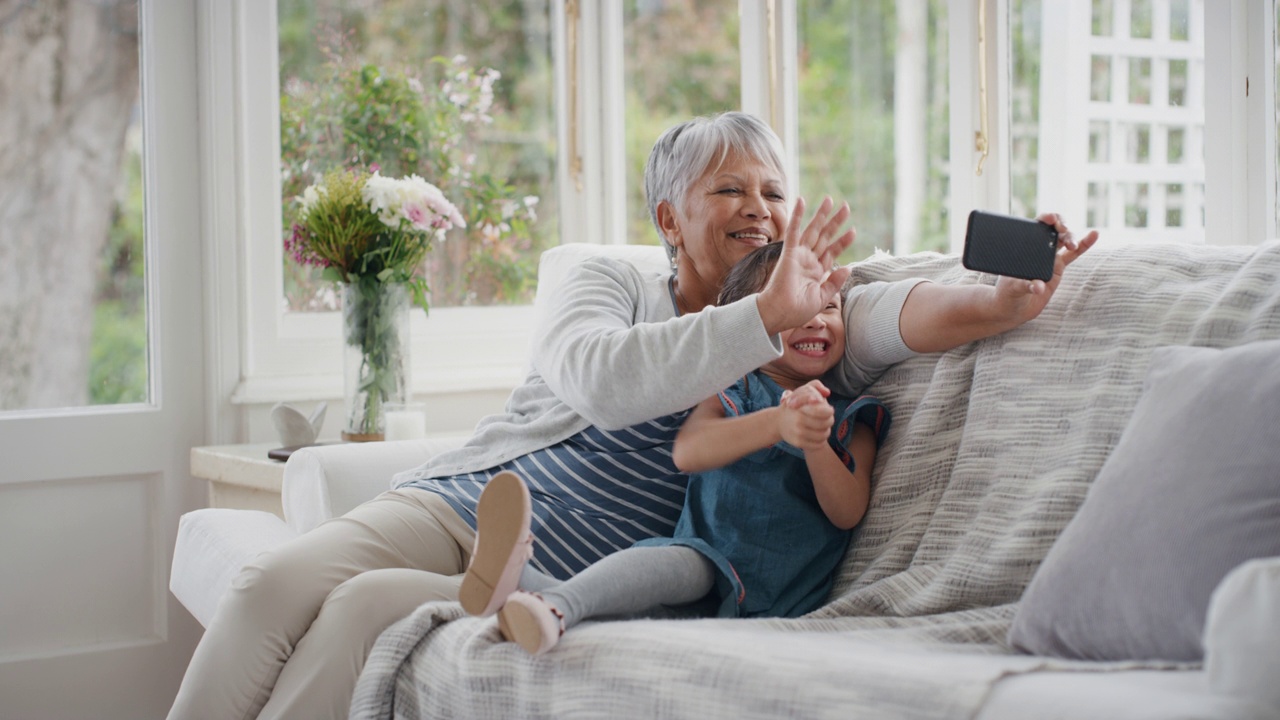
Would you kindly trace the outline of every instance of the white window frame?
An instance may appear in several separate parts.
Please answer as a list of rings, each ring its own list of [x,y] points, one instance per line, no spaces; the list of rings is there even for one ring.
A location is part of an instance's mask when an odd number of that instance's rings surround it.
[[[1259,244],[1277,236],[1274,15],[1276,0],[1233,0],[1229,2],[1205,1],[1205,76],[1213,81],[1206,82],[1205,153],[1205,233],[1207,245]],[[951,0],[949,8],[951,83],[951,160],[950,237],[952,252],[961,251],[968,210],[978,207],[1006,213],[1009,201],[1009,105],[1010,49],[1007,43],[1009,0],[986,0],[989,140],[990,153],[980,178],[973,173],[979,155],[974,148],[975,133],[979,130],[977,32],[980,0]],[[1084,198],[1064,198],[1060,204],[1042,192],[1040,211],[1060,212],[1073,228],[1083,230]],[[1047,10],[1088,13],[1088,4],[1073,0],[1043,0]]]
[[[341,397],[340,314],[284,312],[280,215],[278,80],[277,33],[275,2],[252,0],[200,0],[202,174],[207,233],[205,278],[214,289],[207,309],[211,397],[231,400],[211,403],[212,435],[232,439],[237,434],[235,405]],[[1274,0],[1245,0],[1238,2],[1205,2],[1208,89],[1206,127],[1206,233],[1210,243],[1259,243],[1276,235],[1276,193],[1274,97]],[[574,0],[552,2],[558,154],[557,183],[561,216],[561,242],[626,243],[626,166],[623,147],[624,107],[623,9],[616,0],[575,0],[579,12],[576,56],[567,55],[566,9]],[[986,0],[990,153],[982,176],[975,175],[974,135],[979,127],[977,35],[979,0],[951,0],[949,7],[951,248],[959,251],[969,208],[1008,209],[1008,136],[1008,0]],[[514,387],[522,375],[531,336],[531,306],[439,309],[427,317],[414,313],[412,354],[414,395]],[[787,147],[794,193],[798,185],[797,7],[794,0],[739,0],[743,109],[773,124]],[[570,119],[569,62],[577,62],[576,118]],[[1072,223],[1081,223],[1085,208],[1059,205],[1039,209],[1061,211]],[[571,173],[570,133],[575,133],[582,173]],[[1046,0],[1047,5],[1078,0]],[[1247,76],[1251,93],[1242,93]]]
[[[1206,77],[1214,80],[1206,83],[1206,235],[1208,244],[1258,244],[1277,236],[1276,220],[1275,31],[1275,0],[1248,0],[1244,2],[1213,2],[1205,0]]]

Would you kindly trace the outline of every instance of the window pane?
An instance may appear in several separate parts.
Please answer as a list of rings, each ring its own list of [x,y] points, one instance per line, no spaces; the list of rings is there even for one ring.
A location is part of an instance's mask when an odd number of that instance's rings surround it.
[[[1039,0],[1014,0],[1010,6],[1011,47],[1013,52],[1012,209],[1025,217],[1040,211],[1076,207],[1087,219],[1067,221],[1100,230],[1108,242],[1157,241],[1203,242],[1204,14],[1202,0],[1134,0],[1130,2],[1093,1],[1086,16],[1080,5],[1043,3]],[[1041,135],[1054,122],[1057,129],[1087,127],[1087,132],[1059,132],[1052,147],[1042,145],[1036,162],[1025,156],[1023,134]],[[1052,30],[1067,56],[1049,57],[1042,40]],[[1052,101],[1053,117],[1041,117],[1040,108]],[[1030,92],[1042,101],[1028,104],[1017,99]],[[1019,119],[1022,107],[1033,107],[1035,117]],[[1039,95],[1043,87],[1056,95],[1048,98]],[[1035,206],[1046,196],[1048,207]],[[1047,19],[1046,7],[1057,12]]]
[[[16,4],[7,12],[0,38],[0,62],[11,79],[0,86],[0,183],[0,410],[29,410],[149,401],[143,221],[142,147],[137,2],[112,3]]]
[[[667,127],[695,116],[741,109],[738,5],[720,0],[625,0],[624,13],[625,132],[626,136],[628,243],[657,245],[660,241],[649,217],[643,189],[643,170],[654,141]]]
[[[948,249],[948,37],[946,3],[939,0],[919,0],[891,3],[869,3],[852,0],[798,4],[799,47],[800,188],[803,195],[814,200],[826,195],[850,202],[859,236],[844,260],[862,259],[878,248],[904,252]]]
[[[432,307],[531,302],[538,253],[558,239],[558,204],[554,193],[555,131],[549,0],[490,0],[461,3],[444,0],[369,0],[357,4],[335,0],[279,0],[283,232],[286,239],[298,208],[295,199],[330,168],[377,166],[384,176],[418,175],[440,188],[464,215],[468,228],[450,231],[445,241],[435,243],[424,263]],[[330,283],[319,280],[319,270],[287,258],[284,265],[287,307],[296,311],[336,309],[338,299]]]

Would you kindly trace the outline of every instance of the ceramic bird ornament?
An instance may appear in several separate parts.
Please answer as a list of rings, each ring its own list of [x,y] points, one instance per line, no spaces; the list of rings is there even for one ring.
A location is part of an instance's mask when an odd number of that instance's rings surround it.
[[[271,417],[283,447],[296,447],[314,444],[322,426],[327,406],[327,402],[321,402],[314,410],[309,418],[296,408],[284,403],[278,403],[272,408]]]

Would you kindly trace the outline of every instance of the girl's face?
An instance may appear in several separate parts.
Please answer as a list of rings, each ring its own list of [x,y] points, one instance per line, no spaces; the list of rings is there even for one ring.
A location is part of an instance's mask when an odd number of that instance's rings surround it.
[[[820,313],[802,326],[782,332],[780,336],[783,344],[783,356],[765,366],[767,373],[784,388],[793,389],[811,380],[819,378],[838,363],[843,355],[845,342],[845,331],[841,309],[841,298],[838,293]]]
[[[663,229],[672,245],[677,248],[680,267],[680,281],[685,287],[696,282],[702,292],[715,296],[727,271],[753,249],[769,242],[780,240],[789,218],[785,181],[781,175],[757,159],[731,154],[719,168],[712,168],[690,186],[682,207],[672,207]]]

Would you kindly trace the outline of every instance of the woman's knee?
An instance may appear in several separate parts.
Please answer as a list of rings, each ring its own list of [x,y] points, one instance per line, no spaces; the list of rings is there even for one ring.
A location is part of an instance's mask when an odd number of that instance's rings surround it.
[[[363,626],[376,635],[382,629],[405,616],[425,602],[457,600],[459,578],[416,570],[395,568],[367,571],[344,581],[330,593],[321,610],[321,619],[328,623],[351,628]]]
[[[326,575],[323,566],[307,554],[282,547],[259,555],[241,570],[233,579],[223,602],[233,604],[241,621],[257,618],[274,625],[270,620],[294,614],[312,617],[333,587],[317,581]]]

